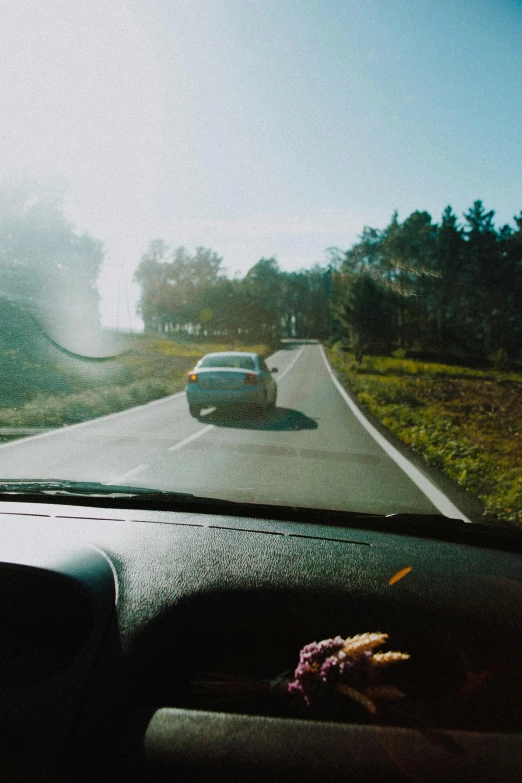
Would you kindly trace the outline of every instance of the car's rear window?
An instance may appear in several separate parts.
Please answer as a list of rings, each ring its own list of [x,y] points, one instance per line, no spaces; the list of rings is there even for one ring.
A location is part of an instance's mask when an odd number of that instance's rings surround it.
[[[200,367],[205,368],[233,368],[249,370],[254,370],[255,367],[253,358],[249,356],[231,355],[215,355],[205,357],[201,362]]]

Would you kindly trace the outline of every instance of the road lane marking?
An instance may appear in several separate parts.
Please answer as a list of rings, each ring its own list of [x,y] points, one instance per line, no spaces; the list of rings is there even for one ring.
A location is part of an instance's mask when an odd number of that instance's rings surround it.
[[[466,517],[436,486],[378,431],[366,418],[347,393],[335,375],[328,361],[322,345],[320,345],[321,354],[328,372],[336,387],[354,415],[360,423],[387,454],[404,472],[442,514],[449,517],[463,520],[471,524],[471,520]]]
[[[134,468],[114,478],[109,481],[103,482],[106,485],[117,485],[121,484],[126,480],[135,476],[143,472],[148,468],[148,464],[140,464]]]
[[[197,439],[209,431],[214,428],[214,425],[206,425],[203,429],[198,431],[190,436],[176,443],[172,446],[167,449],[170,452],[178,450],[182,448],[189,443]]]
[[[305,346],[302,346],[297,353],[297,354],[290,364],[288,366],[281,374],[277,379],[278,383],[293,367],[302,354]]]

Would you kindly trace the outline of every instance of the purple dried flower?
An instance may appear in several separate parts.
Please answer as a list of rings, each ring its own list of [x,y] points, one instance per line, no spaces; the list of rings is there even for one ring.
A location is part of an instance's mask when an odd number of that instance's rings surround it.
[[[409,655],[400,652],[374,653],[374,649],[383,645],[388,639],[387,634],[375,633],[367,633],[344,639],[338,635],[334,638],[311,643],[302,648],[298,664],[294,674],[295,680],[288,685],[288,692],[301,695],[308,706],[327,701],[337,692],[349,697],[366,707],[373,714],[377,709],[368,694],[386,699],[386,689],[376,687],[377,670],[399,661],[408,659]],[[401,692],[394,688],[395,695]]]

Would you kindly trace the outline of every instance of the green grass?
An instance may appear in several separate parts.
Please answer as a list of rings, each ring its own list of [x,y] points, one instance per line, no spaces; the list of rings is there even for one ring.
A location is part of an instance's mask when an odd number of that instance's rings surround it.
[[[380,376],[401,376],[439,378],[464,378],[486,380],[522,382],[522,375],[517,373],[475,369],[461,366],[429,362],[423,362],[406,358],[402,359],[384,356],[365,356],[360,367],[356,364],[354,354],[344,353],[338,343],[330,349],[332,356],[342,360],[343,370],[355,372],[359,375],[374,374]]]
[[[490,372],[455,366],[386,357],[365,357],[360,368],[355,364],[353,355],[344,353],[337,344],[328,351],[331,362],[345,384],[355,392],[360,402],[405,444],[423,456],[427,463],[443,471],[451,478],[482,501],[485,517],[506,521],[522,527],[522,374]]]
[[[0,440],[9,440],[18,437],[10,428],[20,428],[22,437],[32,428],[52,428],[76,423],[133,407],[181,391],[185,385],[187,373],[204,353],[229,349],[229,344],[203,343],[180,343],[164,336],[135,335],[126,337],[125,350],[118,356],[99,363],[65,357],[62,363],[59,356],[51,363],[40,360],[38,380],[29,399],[16,404],[0,407]],[[263,344],[235,346],[238,350],[254,351],[265,357],[274,351],[272,347]],[[27,378],[26,362],[18,372]],[[25,382],[25,393],[31,392]]]

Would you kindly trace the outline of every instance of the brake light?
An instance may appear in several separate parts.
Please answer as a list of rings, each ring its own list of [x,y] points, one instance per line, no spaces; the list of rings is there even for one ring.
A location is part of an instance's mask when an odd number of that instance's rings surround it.
[[[196,383],[198,379],[198,377],[196,373],[189,373],[188,376],[188,382],[191,383]]]
[[[244,381],[246,385],[257,385],[258,383],[258,378],[256,374],[252,373],[246,373]]]

